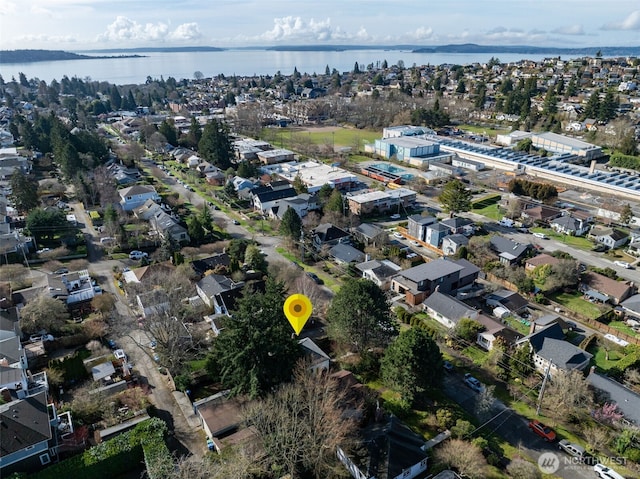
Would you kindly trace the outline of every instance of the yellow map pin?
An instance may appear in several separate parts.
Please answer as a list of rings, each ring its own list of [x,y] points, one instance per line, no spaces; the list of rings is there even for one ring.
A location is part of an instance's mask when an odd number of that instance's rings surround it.
[[[284,305],[284,313],[297,335],[300,333],[312,313],[312,305],[310,299],[306,296],[302,294],[293,294],[286,299]]]

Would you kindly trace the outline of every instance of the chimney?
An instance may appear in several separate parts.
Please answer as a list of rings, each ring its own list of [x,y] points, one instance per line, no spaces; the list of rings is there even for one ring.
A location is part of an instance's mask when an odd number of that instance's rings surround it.
[[[596,162],[597,164],[596,160],[592,160],[590,165],[589,172],[590,175],[594,173],[595,172]]]

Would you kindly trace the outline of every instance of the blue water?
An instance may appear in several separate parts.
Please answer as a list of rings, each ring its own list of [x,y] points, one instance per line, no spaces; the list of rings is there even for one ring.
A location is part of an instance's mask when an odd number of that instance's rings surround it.
[[[0,64],[0,73],[5,81],[10,81],[14,76],[17,80],[21,71],[29,79],[36,78],[49,83],[54,79],[60,81],[65,75],[70,78],[76,77],[85,80],[104,81],[120,85],[144,83],[148,76],[154,79],[173,77],[178,80],[195,78],[194,72],[201,72],[206,79],[221,74],[226,76],[273,75],[279,71],[284,75],[291,75],[296,67],[300,73],[324,74],[326,67],[343,72],[352,71],[357,61],[361,70],[370,64],[379,65],[386,59],[390,66],[402,61],[407,68],[414,65],[468,64],[478,62],[483,63],[496,56],[503,62],[515,62],[523,59],[540,60],[551,55],[494,54],[488,53],[454,54],[432,53],[413,53],[409,51],[391,50],[361,50],[301,52],[261,50],[230,50],[215,52],[150,52],[139,58],[121,58],[76,60],[10,64]],[[115,52],[107,55],[116,56],[131,52]]]
[[[400,175],[401,173],[405,171],[404,169],[388,164],[384,163],[381,163],[377,164],[373,164],[372,166],[380,170]]]

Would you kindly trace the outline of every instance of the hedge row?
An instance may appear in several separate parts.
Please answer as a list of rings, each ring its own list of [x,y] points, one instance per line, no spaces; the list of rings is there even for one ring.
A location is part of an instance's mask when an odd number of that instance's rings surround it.
[[[36,479],[57,479],[65,477],[89,477],[93,479],[111,479],[139,466],[148,452],[156,459],[162,454],[171,457],[164,440],[167,430],[166,424],[158,418],[153,418],[140,423],[133,429],[89,449],[83,453],[53,465],[28,477]]]

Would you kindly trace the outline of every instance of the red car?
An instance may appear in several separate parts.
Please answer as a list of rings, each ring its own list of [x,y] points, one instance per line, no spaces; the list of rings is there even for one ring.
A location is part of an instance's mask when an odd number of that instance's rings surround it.
[[[541,437],[546,441],[551,442],[556,439],[556,433],[550,428],[541,422],[537,420],[531,420],[528,425],[531,431],[532,431]]]

